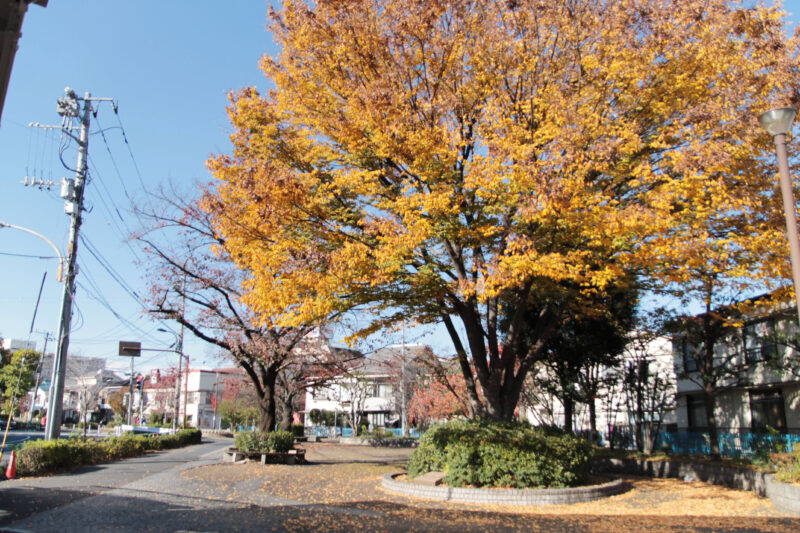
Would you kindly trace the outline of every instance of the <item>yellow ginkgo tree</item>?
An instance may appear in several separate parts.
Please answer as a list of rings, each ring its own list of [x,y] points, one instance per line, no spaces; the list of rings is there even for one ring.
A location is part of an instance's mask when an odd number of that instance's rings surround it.
[[[597,294],[621,280],[669,277],[669,268],[652,269],[682,237],[680,213],[698,199],[698,184],[711,177],[727,195],[756,195],[772,206],[771,173],[755,165],[767,152],[769,140],[759,134],[754,116],[773,103],[791,104],[797,92],[797,40],[786,36],[781,10],[771,7],[746,8],[724,0],[517,0],[362,0],[302,2],[286,0],[269,25],[281,51],[260,64],[275,88],[264,95],[249,87],[232,95],[229,111],[234,128],[232,154],[213,157],[208,164],[216,179],[203,200],[230,256],[252,275],[244,299],[267,320],[289,325],[357,308],[372,309],[374,318],[359,334],[368,335],[410,316],[422,323],[442,323],[450,335],[464,377],[472,414],[499,419],[512,418],[525,377],[566,314],[592,316]]]

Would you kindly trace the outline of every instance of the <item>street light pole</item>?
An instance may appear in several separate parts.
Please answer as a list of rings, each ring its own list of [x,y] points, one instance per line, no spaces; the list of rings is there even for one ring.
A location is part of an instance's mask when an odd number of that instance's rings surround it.
[[[59,262],[57,273],[57,282],[63,282],[63,273],[65,265],[64,259],[58,247],[49,239],[43,235],[36,232],[30,229],[0,221],[0,228],[6,227],[26,232],[35,236],[43,240],[54,250],[57,255]]]
[[[173,421],[173,430],[177,430],[180,411],[180,397],[181,379],[183,355],[183,340],[184,328],[181,322],[179,333],[177,334],[163,328],[158,328],[157,331],[171,333],[176,336],[175,347],[179,357],[176,375],[175,392],[175,407]]]
[[[792,184],[789,174],[786,144],[786,135],[790,132],[796,113],[794,108],[780,108],[768,111],[759,116],[760,123],[773,138],[775,143],[778,162],[787,236],[789,242],[793,281],[798,318],[798,323],[800,326],[800,238],[798,234],[796,216],[796,210]]]

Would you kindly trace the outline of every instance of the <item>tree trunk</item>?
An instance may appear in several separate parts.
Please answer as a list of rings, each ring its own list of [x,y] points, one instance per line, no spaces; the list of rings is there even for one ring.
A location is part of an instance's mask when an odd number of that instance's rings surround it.
[[[590,428],[589,440],[590,444],[594,444],[596,440],[597,429],[596,420],[596,415],[595,396],[591,395],[588,402],[589,406]]]
[[[573,426],[572,422],[574,409],[574,403],[573,399],[569,395],[565,395],[562,399],[563,404],[564,408],[564,430],[569,433],[573,433]]]
[[[274,430],[276,422],[276,408],[274,396],[266,394],[259,401],[259,421],[258,430],[262,432],[270,432]]]
[[[270,432],[275,429],[276,419],[275,385],[277,373],[273,368],[267,367],[261,374],[262,385],[261,388],[262,395],[259,399],[258,405],[259,409],[259,431],[266,432]]]
[[[292,425],[293,405],[294,395],[289,395],[280,397],[280,419],[279,421],[280,429],[284,431],[290,431]]]
[[[718,431],[715,413],[715,396],[716,390],[713,384],[707,383],[704,389],[703,397],[707,420],[710,443],[710,455],[716,459],[720,456]]]

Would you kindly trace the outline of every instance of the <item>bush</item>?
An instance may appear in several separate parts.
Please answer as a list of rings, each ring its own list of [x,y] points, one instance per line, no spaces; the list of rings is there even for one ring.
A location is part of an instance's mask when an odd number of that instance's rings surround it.
[[[148,438],[144,436],[125,435],[108,439],[101,442],[105,448],[109,459],[116,460],[142,455],[147,450]]]
[[[139,456],[150,450],[172,449],[201,442],[201,430],[187,429],[171,435],[138,435],[128,434],[118,437],[112,437],[104,440],[84,439],[79,435],[73,434],[67,439],[46,441],[40,440],[26,442],[19,450],[17,457],[17,471],[20,476],[37,475],[83,465],[87,465]]]
[[[301,424],[292,424],[291,427],[291,431],[293,435],[297,437],[301,437],[305,435],[304,434],[305,430],[303,425]]]
[[[40,440],[26,442],[20,449],[17,458],[17,471],[20,476],[31,475],[38,475],[79,465],[91,465],[108,460],[106,452],[101,441],[75,439],[46,441]]]
[[[562,487],[575,486],[589,480],[591,446],[581,439],[551,428],[537,428],[526,423],[483,421],[452,421],[432,428],[421,438],[419,447],[410,455],[408,467],[409,474],[412,478],[431,471],[443,471],[446,475],[443,482],[451,486],[508,486],[517,488],[534,487]]]
[[[266,441],[266,433],[255,431],[241,431],[236,433],[234,441],[235,447],[239,450],[246,452],[254,452],[267,451],[269,447]]]
[[[294,440],[294,436],[291,432],[285,431],[276,431],[268,433],[256,431],[242,431],[235,434],[235,447],[240,450],[245,452],[266,453],[271,451],[276,452],[287,452],[293,448]]]
[[[287,452],[293,448],[294,442],[294,436],[291,432],[285,431],[275,431],[267,434],[267,443],[270,451],[281,453]]]
[[[187,429],[183,429],[177,432],[177,434],[181,444],[182,445],[200,444],[202,440],[202,431],[198,429],[194,428],[189,428]]]

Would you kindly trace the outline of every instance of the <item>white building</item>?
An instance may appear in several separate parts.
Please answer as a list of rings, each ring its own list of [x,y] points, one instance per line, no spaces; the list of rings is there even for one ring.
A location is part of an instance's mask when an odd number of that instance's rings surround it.
[[[614,430],[632,431],[636,418],[637,401],[641,399],[646,422],[659,421],[661,431],[675,430],[676,426],[676,413],[674,407],[674,400],[676,392],[676,378],[673,362],[672,340],[668,337],[633,331],[622,355],[622,363],[619,368],[601,370],[599,377],[609,380],[609,385],[601,386],[595,399],[596,421],[597,431],[607,436]],[[528,398],[528,405],[521,405],[521,416],[537,426],[541,424],[563,426],[565,413],[563,406],[557,397],[542,390],[526,391],[523,396]],[[575,402],[572,425],[574,431],[590,431],[590,411],[587,404]],[[636,395],[636,383],[642,384],[640,388],[641,396]],[[532,381],[535,389],[536,379],[534,374]],[[545,370],[534,368],[534,372]]]
[[[789,308],[745,319],[743,327],[737,328],[714,346],[714,366],[731,369],[719,380],[715,403],[715,414],[718,431],[732,433],[762,431],[769,426],[783,433],[800,433],[800,378],[797,374],[800,352],[780,341],[798,334],[796,323],[797,318],[794,308]],[[675,367],[680,378],[677,383],[677,426],[682,431],[702,432],[707,429],[707,419],[698,367],[699,351],[702,345],[688,341],[685,337],[676,336],[673,342]],[[776,371],[782,367],[785,371]]]
[[[179,420],[185,417],[187,425],[203,429],[218,429],[222,421],[217,407],[222,398],[227,383],[231,380],[249,380],[238,366],[218,369],[191,369],[187,372],[182,372],[180,382],[179,403],[180,411]],[[170,421],[174,418],[176,381],[174,374],[162,374],[156,372],[152,374],[153,379],[147,380],[144,385],[145,418],[149,418],[154,412],[164,413],[165,420]]]
[[[309,413],[313,410],[335,413],[342,421],[340,425],[347,426],[347,416],[354,416],[376,428],[401,427],[404,398],[406,407],[410,404],[413,379],[419,367],[414,363],[418,358],[430,356],[430,347],[420,344],[408,344],[404,346],[391,346],[377,350],[369,356],[356,359],[349,373],[325,381],[323,385],[307,389],[305,401],[305,426],[313,426]]]

